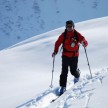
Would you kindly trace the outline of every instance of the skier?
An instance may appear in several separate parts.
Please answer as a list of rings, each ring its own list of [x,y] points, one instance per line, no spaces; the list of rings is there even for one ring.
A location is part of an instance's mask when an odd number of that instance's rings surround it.
[[[58,50],[61,44],[62,44],[63,51],[62,54],[62,69],[59,82],[60,86],[60,95],[62,95],[66,90],[67,77],[68,73],[68,67],[70,67],[70,71],[71,73],[74,77],[74,83],[78,82],[79,80],[80,75],[79,71],[77,67],[78,62],[79,50],[79,43],[80,43],[85,47],[87,47],[88,43],[85,38],[85,37],[80,34],[79,32],[74,29],[75,27],[74,22],[71,20],[67,21],[66,22],[66,28],[64,32],[60,35],[58,39],[55,43],[54,52],[52,53],[52,57],[54,57],[58,52]]]

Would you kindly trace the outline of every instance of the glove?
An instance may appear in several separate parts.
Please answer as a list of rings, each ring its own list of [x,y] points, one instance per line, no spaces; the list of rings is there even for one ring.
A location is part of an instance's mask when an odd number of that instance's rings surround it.
[[[81,42],[84,47],[87,47],[88,45],[88,43],[85,39]]]
[[[52,55],[53,58],[57,53],[58,52],[53,52]]]

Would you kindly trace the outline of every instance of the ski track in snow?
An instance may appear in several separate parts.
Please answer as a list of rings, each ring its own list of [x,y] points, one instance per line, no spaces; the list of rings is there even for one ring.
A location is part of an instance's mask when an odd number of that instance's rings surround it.
[[[73,107],[71,108],[76,108],[74,104],[79,102],[83,103],[81,104],[81,108],[90,108],[89,106],[89,102],[92,97],[92,96],[95,92],[97,86],[95,85],[102,85],[103,78],[107,76],[108,69],[105,69],[101,70],[101,71],[94,74],[92,79],[91,80],[90,75],[87,75],[82,78],[79,82],[74,85],[73,86],[73,81],[68,82],[67,87],[67,91],[61,96],[57,98],[57,96],[55,94],[56,90],[58,90],[58,86],[57,88],[50,88],[36,97],[35,99],[31,99],[31,100],[15,108],[69,108]],[[53,102],[50,102],[54,99],[57,99]]]

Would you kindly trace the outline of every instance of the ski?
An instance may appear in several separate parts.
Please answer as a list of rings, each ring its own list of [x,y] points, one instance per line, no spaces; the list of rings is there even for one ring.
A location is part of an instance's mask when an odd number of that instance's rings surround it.
[[[52,100],[51,100],[50,104],[51,103],[57,100],[60,96],[58,96],[58,97]]]
[[[52,103],[62,96],[65,92],[61,95],[58,95],[56,98],[51,100],[50,103]]]
[[[60,91],[57,89],[55,92],[55,93],[57,97],[51,100],[50,103],[53,103],[54,102],[59,98],[66,92],[70,89],[68,89],[61,95],[60,96]],[[75,79],[74,82],[73,88],[77,83],[78,83],[79,79]],[[59,91],[59,92],[58,93],[58,91]]]
[[[63,95],[66,91],[61,95],[58,95],[58,92],[56,95],[57,97],[56,98],[51,100],[50,103],[54,102],[55,101]]]

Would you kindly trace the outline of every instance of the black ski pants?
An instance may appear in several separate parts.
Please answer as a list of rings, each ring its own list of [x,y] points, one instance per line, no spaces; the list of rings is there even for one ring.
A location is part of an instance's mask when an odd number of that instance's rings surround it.
[[[68,72],[68,67],[70,67],[70,71],[72,75],[76,78],[79,78],[80,76],[79,71],[77,71],[78,57],[71,57],[71,58],[66,56],[62,56],[62,71],[60,77],[60,82],[59,80],[60,84],[61,87],[66,87],[67,80]]]

